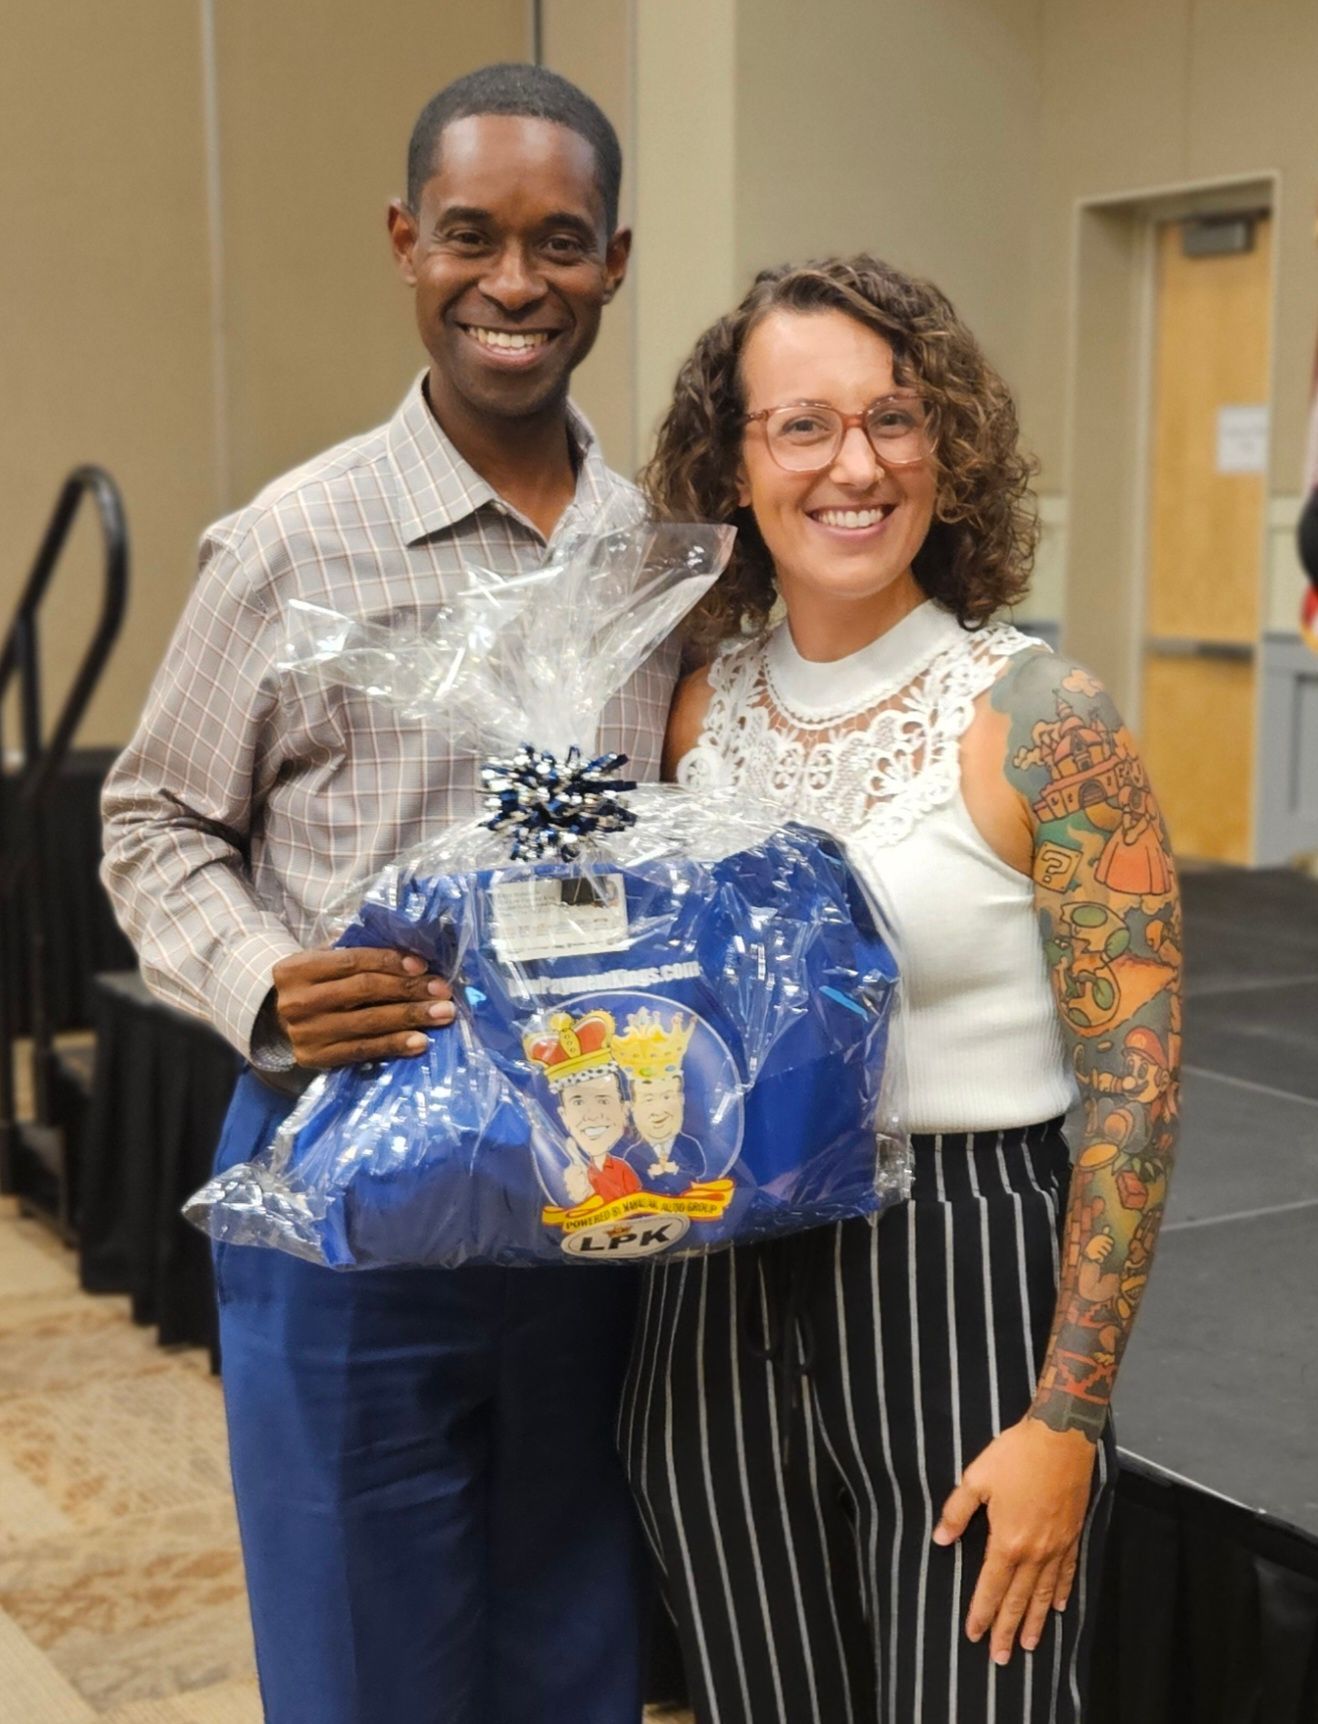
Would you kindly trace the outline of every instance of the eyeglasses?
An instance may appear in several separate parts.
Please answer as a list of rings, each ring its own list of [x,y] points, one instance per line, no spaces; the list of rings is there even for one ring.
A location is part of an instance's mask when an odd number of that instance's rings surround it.
[[[764,421],[768,452],[781,469],[791,472],[815,472],[832,465],[840,451],[846,432],[856,426],[862,427],[878,461],[887,469],[917,465],[931,454],[930,415],[924,400],[913,394],[893,394],[878,398],[860,413],[844,414],[827,403],[802,402],[762,409],[745,415],[745,423]]]

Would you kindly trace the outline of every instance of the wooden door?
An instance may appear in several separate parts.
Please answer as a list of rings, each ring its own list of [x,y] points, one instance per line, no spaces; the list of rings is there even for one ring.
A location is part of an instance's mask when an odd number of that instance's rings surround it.
[[[1144,622],[1141,741],[1176,849],[1182,856],[1243,863],[1251,860],[1257,661],[1263,594],[1263,540],[1266,500],[1265,462],[1270,340],[1271,228],[1267,217],[1257,217],[1249,249],[1217,255],[1186,255],[1181,222],[1158,229],[1148,556]]]

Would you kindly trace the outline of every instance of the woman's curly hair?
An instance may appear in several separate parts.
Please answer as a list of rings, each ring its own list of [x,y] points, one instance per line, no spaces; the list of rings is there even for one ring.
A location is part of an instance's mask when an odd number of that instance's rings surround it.
[[[672,404],[660,428],[655,453],[640,475],[641,485],[659,519],[732,522],[739,530],[728,570],[689,618],[688,633],[695,644],[708,649],[722,639],[765,624],[776,598],[773,564],[750,509],[738,507],[737,484],[746,407],[740,363],[750,334],[771,311],[841,311],[885,338],[893,350],[894,375],[900,386],[917,389],[929,408],[937,486],[933,525],[912,566],[921,589],[955,613],[963,626],[980,625],[1026,592],[1037,538],[1037,515],[1029,486],[1036,465],[1018,449],[1018,420],[1012,396],[940,290],[870,256],[863,254],[761,271],[738,308],[703,333],[679,373]]]

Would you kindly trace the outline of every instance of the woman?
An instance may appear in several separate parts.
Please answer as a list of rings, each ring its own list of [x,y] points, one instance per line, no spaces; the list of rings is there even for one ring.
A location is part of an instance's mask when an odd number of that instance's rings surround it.
[[[890,1724],[1070,1724],[1079,1717],[1114,1454],[1107,1402],[1153,1254],[1175,1140],[1180,929],[1167,835],[1129,733],[1097,680],[993,616],[1024,593],[1035,536],[1012,399],[942,294],[868,257],[763,273],[737,311],[704,334],[682,371],[645,483],[660,515],[737,521],[738,552],[696,619],[713,660],[681,685],[668,731],[667,767],[682,783],[734,785],[839,833],[897,927],[906,985],[907,1121],[915,1137],[911,1203],[762,1251],[737,1249],[652,1273],[621,1421],[621,1441],[647,1530],[663,1566],[699,1718],[707,1724],[882,1720]],[[1060,1125],[1080,1080],[1087,1126],[1073,1173]]]

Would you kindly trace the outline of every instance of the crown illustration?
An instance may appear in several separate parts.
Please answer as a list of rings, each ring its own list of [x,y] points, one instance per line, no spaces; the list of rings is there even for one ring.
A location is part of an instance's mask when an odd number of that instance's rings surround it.
[[[591,1069],[610,1067],[613,1063],[612,1042],[616,1027],[614,1018],[607,1011],[595,1010],[574,1021],[568,1013],[557,1013],[550,1018],[548,1030],[524,1036],[524,1049],[527,1059],[542,1068],[552,1084]]]
[[[695,1027],[695,1016],[677,1014],[670,1026],[665,1026],[662,1019],[648,1007],[628,1016],[626,1032],[613,1038],[613,1058],[632,1080],[650,1080],[679,1073]]]

